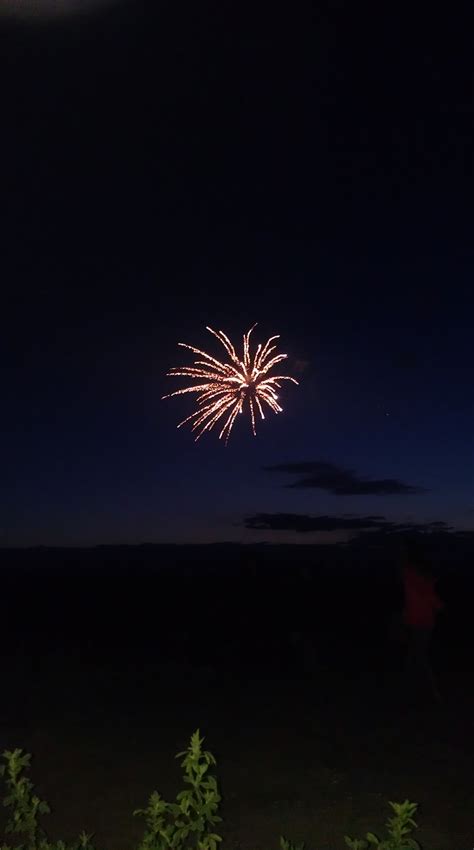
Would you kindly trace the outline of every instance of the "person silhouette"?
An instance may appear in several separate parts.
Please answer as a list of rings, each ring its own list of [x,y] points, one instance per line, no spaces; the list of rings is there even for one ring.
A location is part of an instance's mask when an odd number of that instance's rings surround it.
[[[404,595],[403,622],[407,631],[408,643],[408,656],[409,666],[418,680],[421,675],[428,683],[435,699],[440,702],[441,698],[430,661],[430,651],[433,633],[439,611],[443,609],[443,604],[436,590],[436,583],[424,556],[419,547],[411,546],[406,550],[402,563],[402,576]]]

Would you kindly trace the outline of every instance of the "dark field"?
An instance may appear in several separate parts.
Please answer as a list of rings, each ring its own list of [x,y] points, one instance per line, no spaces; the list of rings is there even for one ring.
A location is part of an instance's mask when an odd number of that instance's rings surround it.
[[[474,689],[472,673],[472,605],[474,582],[467,563],[438,566],[440,592],[446,604],[433,644],[433,659],[444,701],[436,705],[425,682],[415,681],[406,673],[404,652],[392,624],[401,602],[396,570],[389,559],[314,554],[310,548],[245,550],[229,547],[181,550],[144,548],[20,553],[4,551],[2,574],[3,653],[0,747],[20,746],[34,754],[33,778],[54,810],[47,823],[52,837],[72,838],[81,829],[95,833],[96,846],[117,850],[135,845],[141,833],[141,823],[131,815],[155,787],[168,797],[179,789],[180,771],[173,754],[185,747],[192,731],[199,726],[218,761],[217,770],[224,796],[222,832],[228,846],[256,850],[278,846],[280,833],[317,850],[344,847],[343,835],[381,829],[388,813],[387,801],[409,798],[420,803],[418,839],[427,850],[470,850],[474,844]]]

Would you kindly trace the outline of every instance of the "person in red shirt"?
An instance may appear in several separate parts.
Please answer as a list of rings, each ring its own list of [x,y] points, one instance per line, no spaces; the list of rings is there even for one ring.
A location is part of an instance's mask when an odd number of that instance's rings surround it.
[[[436,623],[437,616],[443,605],[437,593],[434,579],[420,554],[411,549],[404,559],[402,567],[402,577],[404,589],[404,599],[403,620],[408,633],[411,660],[413,666],[427,678],[435,698],[440,701],[440,694],[435,681],[429,658],[429,653],[433,631]]]

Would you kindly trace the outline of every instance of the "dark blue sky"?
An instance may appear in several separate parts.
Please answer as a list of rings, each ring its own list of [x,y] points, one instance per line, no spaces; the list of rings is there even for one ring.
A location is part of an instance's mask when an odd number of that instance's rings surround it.
[[[404,20],[384,9],[367,17],[350,3],[330,2],[248,13],[241,5],[188,4],[179,8],[139,2],[115,5],[101,15],[35,24],[0,22],[9,85],[1,172],[8,213],[3,229],[2,367],[1,544],[84,544],[104,542],[341,539],[344,517],[385,517],[387,521],[425,523],[442,520],[457,527],[473,528],[473,498],[472,289],[473,92],[471,47],[459,22]],[[178,340],[219,351],[204,325],[222,328],[235,340],[257,320],[256,336],[277,333],[301,384],[283,389],[284,415],[269,415],[253,439],[247,422],[239,419],[226,449],[213,433],[195,444],[189,431],[174,426],[192,410],[191,397],[160,401],[175,385],[164,372],[183,361]],[[264,467],[293,464],[330,464],[336,482],[352,471],[356,485],[341,493],[318,472],[312,486],[291,487],[301,476]],[[310,517],[336,531],[301,534],[290,517],[281,525],[280,514]],[[246,529],[244,518],[266,514],[264,530]],[[389,479],[395,486],[364,485]]]

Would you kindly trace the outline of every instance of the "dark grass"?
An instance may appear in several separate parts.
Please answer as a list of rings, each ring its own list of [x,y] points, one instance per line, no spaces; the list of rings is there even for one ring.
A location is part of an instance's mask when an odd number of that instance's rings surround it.
[[[296,564],[280,563],[279,567],[223,563],[216,575],[189,560],[170,571],[134,563],[95,561],[93,570],[76,563],[54,569],[36,554],[36,561],[16,563],[14,570],[4,569],[4,620],[0,747],[21,746],[34,754],[33,777],[54,811],[48,822],[52,836],[70,838],[81,829],[92,832],[99,847],[121,850],[138,842],[142,824],[131,816],[155,787],[169,796],[179,789],[180,771],[173,754],[184,748],[192,731],[199,726],[216,757],[224,796],[226,846],[277,848],[280,833],[315,849],[344,847],[343,835],[381,829],[388,813],[387,800],[413,799],[419,803],[419,839],[428,850],[462,850],[473,846],[474,695],[468,604],[472,583],[467,572],[443,572],[440,585],[449,604],[433,645],[433,663],[439,678],[444,703],[436,705],[425,682],[412,680],[405,671],[402,647],[391,639],[389,625],[400,600],[395,574],[386,564],[382,571],[317,565],[305,578]]]

